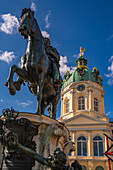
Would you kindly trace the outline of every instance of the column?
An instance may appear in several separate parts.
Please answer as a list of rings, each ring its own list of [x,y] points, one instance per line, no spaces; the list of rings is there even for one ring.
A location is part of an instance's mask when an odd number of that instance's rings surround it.
[[[72,141],[75,142],[75,131],[73,131],[72,134]],[[71,156],[75,156],[75,152],[74,150],[71,154]]]
[[[87,149],[89,158],[91,155],[91,137],[90,132],[92,131],[88,131],[88,148]]]
[[[88,98],[86,94],[85,101],[85,110],[89,109],[87,107]]]
[[[105,145],[104,149],[105,147],[105,151],[107,151],[107,143],[105,135],[104,137]],[[105,134],[107,131],[104,131]]]
[[[71,95],[71,112],[74,112],[74,104],[75,106],[74,99],[74,92],[75,94],[74,89],[72,89],[70,93]]]
[[[102,114],[106,113],[105,112],[104,105],[104,94],[101,94],[102,102]]]
[[[63,106],[64,108],[63,103],[63,97],[61,95],[61,118],[64,114],[64,111]]]
[[[88,89],[89,97],[89,111],[92,111],[92,94],[93,90],[92,89]]]

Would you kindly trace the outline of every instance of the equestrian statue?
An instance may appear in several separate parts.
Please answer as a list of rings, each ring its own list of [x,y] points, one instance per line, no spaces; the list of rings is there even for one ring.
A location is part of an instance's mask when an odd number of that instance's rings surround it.
[[[25,55],[21,58],[21,68],[20,68],[15,65],[11,66],[9,75],[8,80],[5,84],[8,88],[9,92],[11,95],[15,95],[17,90],[18,92],[20,89],[22,84],[24,84],[24,81],[28,83],[28,85],[30,92],[37,96],[37,105],[36,114],[42,115],[44,112],[47,106],[49,105],[48,112],[50,117],[51,117],[55,119],[56,115],[56,107],[60,98],[62,79],[59,72],[59,66],[60,56],[56,49],[51,46],[49,38],[45,38],[43,37],[37,22],[35,18],[34,17],[34,11],[32,11],[29,7],[28,9],[24,8],[22,11],[20,19],[20,25],[18,29],[18,32],[25,38],[23,39],[28,39],[28,43],[27,48]],[[14,83],[13,80],[14,73],[17,73],[18,78]]]

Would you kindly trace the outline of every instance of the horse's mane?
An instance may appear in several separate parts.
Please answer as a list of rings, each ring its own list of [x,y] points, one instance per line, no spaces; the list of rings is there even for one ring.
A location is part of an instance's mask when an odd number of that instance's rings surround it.
[[[23,8],[22,11],[20,18],[22,18],[22,17],[25,13],[30,12],[34,13],[35,12],[30,9],[31,8],[26,9],[28,8]]]

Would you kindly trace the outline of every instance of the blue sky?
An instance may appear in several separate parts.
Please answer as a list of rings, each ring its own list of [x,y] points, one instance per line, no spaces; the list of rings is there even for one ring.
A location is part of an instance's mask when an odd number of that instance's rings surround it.
[[[22,86],[21,91],[14,96],[10,96],[7,88],[3,85],[7,79],[9,73],[9,69],[12,64],[19,65],[21,57],[25,54],[27,43],[17,31],[17,28],[19,24],[19,17],[20,17],[22,8],[26,8],[31,7],[35,12],[35,17],[39,24],[41,30],[44,36],[50,37],[52,45],[56,47],[61,57],[61,74],[63,75],[67,69],[71,71],[75,68],[75,62],[79,53],[79,47],[82,46],[86,49],[84,56],[88,61],[88,66],[91,71],[95,66],[99,70],[101,75],[103,78],[103,84],[105,92],[105,112],[108,117],[113,117],[113,9],[112,11],[113,4],[112,0],[106,1],[108,0],[70,0],[72,1],[64,0],[23,0],[17,0],[19,1],[11,0],[0,0],[1,4],[0,9],[0,71],[1,75],[0,82],[0,114],[2,114],[2,110],[6,108],[11,108],[11,105],[15,109],[19,111],[30,112],[35,112],[36,106],[36,98],[30,93],[26,83],[26,87]],[[60,102],[57,109],[57,118],[60,114]]]

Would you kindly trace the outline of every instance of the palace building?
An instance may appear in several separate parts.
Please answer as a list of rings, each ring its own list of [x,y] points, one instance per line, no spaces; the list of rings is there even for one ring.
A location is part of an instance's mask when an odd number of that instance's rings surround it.
[[[107,150],[106,137],[103,135],[104,133],[111,137],[112,136],[112,132],[111,123],[109,122],[109,118],[106,117],[104,107],[104,95],[105,93],[103,89],[103,80],[99,72],[95,66],[92,71],[90,71],[87,66],[87,59],[84,58],[83,53],[84,50],[80,46],[80,56],[76,61],[76,68],[72,74],[68,71],[65,73],[63,84],[61,98],[61,116],[59,120],[64,123],[70,131],[71,140],[75,142],[76,151],[72,152],[69,156],[69,160],[71,164],[76,158],[82,166],[84,170],[108,170],[108,158],[102,154]],[[112,168],[113,170],[113,166],[111,164]]]

